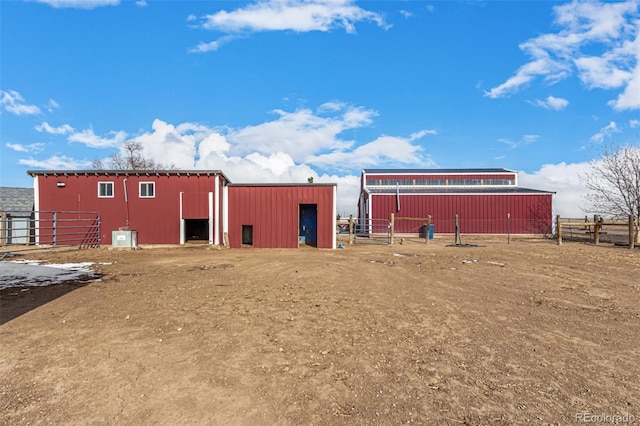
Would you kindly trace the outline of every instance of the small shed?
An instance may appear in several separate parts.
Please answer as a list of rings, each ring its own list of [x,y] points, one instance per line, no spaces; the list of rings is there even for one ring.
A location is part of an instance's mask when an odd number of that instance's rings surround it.
[[[337,187],[336,183],[320,184],[229,184],[229,243],[232,248],[244,247],[265,248],[294,248],[302,246],[309,246],[328,249],[336,249],[336,193]]]
[[[32,188],[0,187],[0,245],[19,244],[27,244],[34,242],[33,228],[34,210],[34,192]]]

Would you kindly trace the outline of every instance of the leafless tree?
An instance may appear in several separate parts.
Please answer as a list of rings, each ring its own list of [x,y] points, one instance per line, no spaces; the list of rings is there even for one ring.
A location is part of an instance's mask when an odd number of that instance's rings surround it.
[[[586,199],[592,212],[603,216],[624,219],[631,215],[638,224],[640,220],[640,147],[627,146],[623,147],[610,146],[603,150],[601,158],[590,162],[588,171],[581,178],[588,191]],[[636,241],[639,236],[636,229]]]
[[[128,141],[123,144],[120,152],[113,154],[107,161],[112,169],[117,170],[136,170],[169,169],[174,169],[173,165],[168,167],[144,156],[141,143],[133,141]],[[94,160],[92,164],[94,169],[104,169],[104,162],[101,160]]]

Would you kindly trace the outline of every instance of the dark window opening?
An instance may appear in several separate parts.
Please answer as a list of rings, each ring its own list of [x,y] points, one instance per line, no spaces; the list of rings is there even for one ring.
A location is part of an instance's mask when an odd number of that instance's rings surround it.
[[[242,244],[245,245],[253,245],[253,225],[242,225]]]
[[[317,204],[299,204],[299,242],[302,244],[317,247]]]
[[[185,219],[185,240],[189,241],[198,240],[209,240],[209,226],[208,219]]]

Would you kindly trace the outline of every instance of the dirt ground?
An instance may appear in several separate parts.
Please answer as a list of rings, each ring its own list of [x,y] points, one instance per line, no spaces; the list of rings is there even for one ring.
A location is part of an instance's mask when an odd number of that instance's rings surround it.
[[[296,250],[214,249],[201,245],[120,251],[107,248],[32,252],[19,256],[58,263],[92,261],[104,275],[100,282],[65,284],[27,290],[11,289],[1,292],[0,359],[0,424],[396,425],[400,424],[457,425],[572,424],[581,419],[640,423],[640,249],[572,243],[557,244],[543,239],[464,239],[477,247],[447,247],[453,240],[440,237],[425,244],[357,245],[335,250],[300,249]]]

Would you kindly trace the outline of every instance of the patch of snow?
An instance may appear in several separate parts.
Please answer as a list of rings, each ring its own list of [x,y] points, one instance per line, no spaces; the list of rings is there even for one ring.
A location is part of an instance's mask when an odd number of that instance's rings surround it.
[[[62,264],[52,264],[40,265],[42,261],[34,260],[20,260],[18,261],[4,261],[0,262],[0,290],[8,288],[19,287],[24,287],[45,286],[62,283],[68,281],[81,281],[86,282],[99,280],[99,274],[91,270],[90,267],[93,263],[89,262]]]

